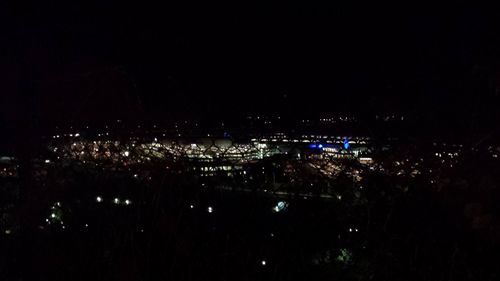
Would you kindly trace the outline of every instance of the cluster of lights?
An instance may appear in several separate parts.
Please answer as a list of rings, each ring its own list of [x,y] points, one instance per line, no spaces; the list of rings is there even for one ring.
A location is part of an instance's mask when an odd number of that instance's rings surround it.
[[[51,212],[48,218],[45,219],[46,223],[49,224],[57,224],[61,225],[62,228],[65,229],[64,223],[62,219],[63,215],[62,206],[60,202],[55,202],[50,208]]]
[[[117,205],[120,204],[128,205],[132,204],[132,201],[130,199],[126,199],[122,201],[120,198],[116,197],[112,200],[113,203]],[[97,196],[96,198],[96,202],[101,203],[105,200],[100,196]]]

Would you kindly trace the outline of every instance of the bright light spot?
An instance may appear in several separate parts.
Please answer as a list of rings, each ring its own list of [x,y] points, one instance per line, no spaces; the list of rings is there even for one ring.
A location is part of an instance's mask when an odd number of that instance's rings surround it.
[[[7,229],[5,230],[5,234],[8,234],[6,235],[11,234],[11,230],[10,229]]]
[[[85,227],[88,227],[88,224],[85,224]]]
[[[343,146],[345,150],[346,148],[346,150],[349,149],[349,145],[350,146],[348,141],[347,138],[344,138]]]
[[[81,135],[78,133],[77,133],[73,136],[78,137]]]
[[[102,197],[98,196],[96,198],[97,203],[98,202],[102,202],[103,201]]]
[[[51,162],[48,158],[47,160],[46,158],[45,163],[50,163]]]
[[[194,205],[190,205],[190,208],[193,209],[194,207]]]
[[[212,207],[208,207],[207,211],[209,212],[207,213],[212,213],[213,212],[213,208]]]
[[[274,237],[274,233],[271,233],[270,236],[273,237]]]
[[[125,157],[128,157],[130,153],[128,152],[130,151],[125,151],[124,154]]]
[[[154,142],[157,142],[158,141],[157,138],[154,138]]]
[[[261,263],[262,266],[265,266],[266,265],[266,261],[264,260],[262,260]]]
[[[273,211],[275,212],[279,212],[283,210],[287,207],[287,203],[283,201],[279,201],[275,207],[273,207]]]
[[[127,205],[131,204],[131,201],[127,199],[125,201],[126,206]]]
[[[55,212],[54,214],[53,212],[51,215],[51,218],[55,218],[56,216]]]
[[[341,195],[337,195],[337,199],[340,200],[342,199],[342,196]]]
[[[355,228],[355,232],[358,232],[358,230],[359,229]]]
[[[136,178],[138,177],[138,174],[134,174],[133,177]]]
[[[349,232],[352,232],[352,228],[349,228]]]
[[[120,202],[119,198],[114,198],[113,202],[116,204],[119,204]]]

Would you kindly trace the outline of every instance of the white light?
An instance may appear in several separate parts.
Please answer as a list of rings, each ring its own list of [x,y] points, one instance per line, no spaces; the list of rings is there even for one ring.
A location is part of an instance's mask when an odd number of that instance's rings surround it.
[[[265,266],[266,265],[266,261],[264,260],[262,260],[261,263],[262,266]]]
[[[98,202],[102,202],[103,201],[102,197],[98,196],[96,198],[97,203]]]
[[[157,138],[154,138],[154,142],[157,142],[158,141]]]
[[[134,174],[133,177],[136,178],[138,177],[138,174]]]
[[[114,198],[113,202],[116,204],[119,204],[120,201],[119,198]]]
[[[51,215],[51,218],[55,218],[56,216],[55,212],[54,214],[53,212]]]
[[[208,207],[207,211],[208,209],[208,213],[212,213],[213,212],[213,208],[212,207]]]
[[[127,205],[131,204],[131,201],[127,199],[125,201],[126,206]]]
[[[50,163],[50,161],[51,160],[47,159],[46,158],[45,163]]]
[[[77,133],[73,136],[78,137],[81,135],[78,133]]]
[[[85,227],[88,227],[88,224],[85,224]]]
[[[352,228],[349,228],[349,232],[352,232]]]
[[[124,154],[125,157],[128,157],[130,153],[128,152],[130,151],[125,151]]]
[[[190,208],[193,209],[194,207],[194,205],[190,205]]]

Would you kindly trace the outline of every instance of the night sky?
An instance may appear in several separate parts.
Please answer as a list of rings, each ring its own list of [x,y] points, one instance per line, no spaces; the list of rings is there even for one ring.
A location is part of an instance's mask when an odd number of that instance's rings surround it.
[[[14,122],[25,117],[27,112],[41,122],[51,123],[122,118],[132,119],[223,118],[259,113],[300,116],[342,112],[361,114],[377,112],[397,112],[471,118],[485,112],[493,112],[497,99],[498,33],[494,14],[475,7],[456,5],[435,7],[371,4],[342,4],[316,5],[307,2],[287,3],[265,1],[235,4],[207,2],[201,5],[193,3],[152,5],[141,3],[126,4],[120,1],[86,1],[82,3],[65,3],[75,1],[51,1],[35,5],[2,4],[0,53],[1,115],[2,122]]]

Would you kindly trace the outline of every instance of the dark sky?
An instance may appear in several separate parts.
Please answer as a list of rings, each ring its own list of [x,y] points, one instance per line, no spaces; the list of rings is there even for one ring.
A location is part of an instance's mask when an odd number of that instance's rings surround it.
[[[223,4],[208,2],[202,5],[192,3],[152,5],[139,2],[128,4],[118,1],[42,1],[38,5],[2,4],[1,29],[1,119],[13,122],[29,113],[43,122],[79,121],[120,118],[139,119],[143,118],[166,119],[181,117],[209,118],[215,116],[233,116],[257,112],[302,115],[341,111],[364,113],[376,111],[437,112],[471,116],[492,106],[496,91],[499,37],[494,13],[474,7],[457,5],[433,7],[352,3],[331,3],[327,5],[316,5],[307,1],[291,3],[269,1]]]

